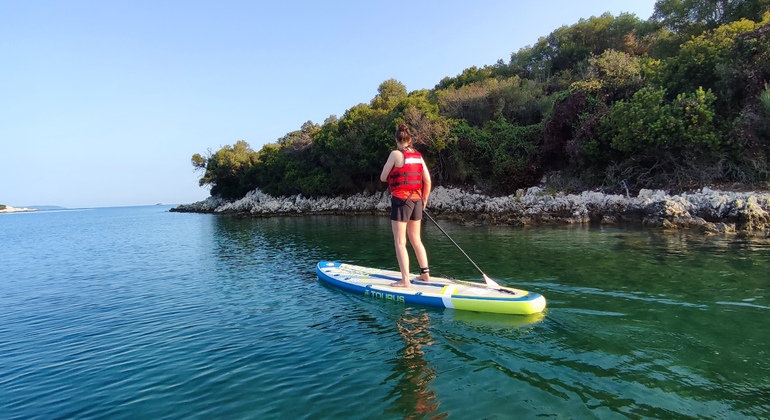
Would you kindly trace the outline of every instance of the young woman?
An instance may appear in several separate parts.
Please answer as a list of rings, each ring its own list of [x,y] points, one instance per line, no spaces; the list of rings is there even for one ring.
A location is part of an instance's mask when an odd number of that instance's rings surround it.
[[[416,255],[420,268],[420,280],[429,281],[429,273],[427,253],[421,239],[421,229],[422,209],[426,208],[431,189],[431,180],[429,171],[420,153],[413,148],[413,140],[408,127],[404,124],[400,124],[396,131],[397,150],[391,152],[384,166],[380,177],[381,181],[388,183],[391,194],[391,222],[396,254],[402,278],[399,282],[392,283],[391,286],[402,287],[407,287],[411,285],[409,277],[409,256],[406,246],[407,236]]]

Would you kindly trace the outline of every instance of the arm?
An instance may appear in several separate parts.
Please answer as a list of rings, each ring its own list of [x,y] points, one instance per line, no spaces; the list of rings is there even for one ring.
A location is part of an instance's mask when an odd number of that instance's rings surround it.
[[[423,179],[423,185],[422,194],[423,208],[427,208],[428,199],[431,192],[432,183],[429,170],[423,159],[423,171],[422,175]]]
[[[399,154],[400,153],[394,150],[390,154],[387,161],[384,166],[379,179],[383,182],[388,182],[388,176],[396,163]]]

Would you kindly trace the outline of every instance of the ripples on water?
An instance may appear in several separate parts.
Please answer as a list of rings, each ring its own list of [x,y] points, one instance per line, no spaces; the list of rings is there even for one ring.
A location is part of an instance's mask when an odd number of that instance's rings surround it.
[[[0,321],[0,413],[3,418],[556,418],[761,418],[770,417],[769,293],[770,246],[762,240],[735,240],[622,228],[559,228],[463,227],[440,223],[497,282],[542,292],[549,300],[546,316],[519,317],[405,306],[342,292],[319,283],[312,268],[319,259],[334,259],[391,269],[395,265],[388,219],[377,217],[312,217],[257,219],[170,213],[165,206],[0,215]],[[435,227],[425,226],[432,273],[479,280],[474,268]]]

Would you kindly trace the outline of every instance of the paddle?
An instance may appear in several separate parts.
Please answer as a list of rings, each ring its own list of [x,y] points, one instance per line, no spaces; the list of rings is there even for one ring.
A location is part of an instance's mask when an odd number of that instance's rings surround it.
[[[425,214],[438,228],[461,252],[473,265],[482,275],[485,282],[488,287],[500,290],[501,286],[486,275],[472,259],[468,255],[451,237],[436,221],[427,211],[428,210],[423,209],[423,214]]]

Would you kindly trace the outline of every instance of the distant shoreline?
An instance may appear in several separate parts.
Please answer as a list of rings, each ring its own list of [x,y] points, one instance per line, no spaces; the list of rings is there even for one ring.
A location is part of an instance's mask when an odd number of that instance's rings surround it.
[[[0,213],[10,213],[29,212],[33,212],[38,211],[38,209],[32,208],[19,208],[11,206],[5,206],[5,208],[0,209]]]
[[[431,194],[428,210],[435,216],[468,224],[486,224],[519,226],[599,223],[606,225],[629,223],[664,229],[693,229],[708,234],[736,234],[740,236],[770,237],[770,193],[751,191],[722,191],[705,188],[672,196],[661,190],[643,190],[635,197],[590,191],[577,194],[550,193],[536,186],[509,196],[492,197],[452,188],[437,187]],[[348,197],[330,197],[308,198],[302,196],[274,197],[255,189],[240,200],[230,201],[214,196],[202,201],[170,208],[170,212],[182,212],[243,215],[262,217],[323,214],[387,214],[390,204],[388,192],[363,193]]]

